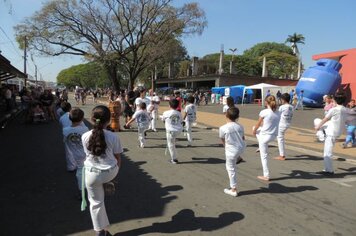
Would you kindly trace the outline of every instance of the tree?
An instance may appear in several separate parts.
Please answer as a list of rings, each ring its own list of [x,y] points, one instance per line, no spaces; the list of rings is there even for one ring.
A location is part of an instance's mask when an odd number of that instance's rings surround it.
[[[110,81],[105,69],[99,64],[95,62],[91,62],[84,64],[76,65],[61,71],[60,72],[57,77],[57,83],[63,84],[67,87],[74,87],[77,85],[88,88],[96,88],[97,86],[102,87],[106,86]]]
[[[102,64],[106,70],[116,90],[120,87],[120,75],[126,74],[129,78],[131,89],[136,79],[142,71],[151,66],[158,60],[163,57],[162,53],[170,40],[186,35],[201,33],[206,25],[205,12],[195,3],[188,3],[179,8],[171,5],[172,0],[100,0],[96,1],[90,0],[53,0],[44,4],[41,10],[15,27],[18,42],[22,45],[26,37],[29,47],[44,55],[56,56],[66,54],[83,56],[89,61],[94,60]]]
[[[264,43],[259,43],[248,49],[244,51],[243,56],[249,57],[250,58],[257,59],[263,55],[272,51],[282,52],[285,53],[293,55],[293,52],[291,48],[282,43],[270,42],[262,42]]]
[[[295,34],[291,35],[288,35],[288,37],[285,42],[286,43],[290,43],[294,54],[298,56],[299,56],[299,53],[298,44],[304,44],[305,38],[302,34],[293,33]]]
[[[298,59],[295,55],[291,55],[287,53],[275,51],[271,51],[271,52],[265,54],[260,57],[260,61],[261,60],[265,57],[266,57],[266,62],[268,70],[268,74],[273,77],[282,78],[287,78],[292,75],[296,76],[298,64]]]

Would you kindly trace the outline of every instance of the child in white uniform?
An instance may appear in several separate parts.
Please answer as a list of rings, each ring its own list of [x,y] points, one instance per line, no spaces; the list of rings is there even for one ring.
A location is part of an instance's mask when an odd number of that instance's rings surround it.
[[[157,108],[155,108],[159,105],[156,105],[154,101],[152,99],[149,106],[148,104],[147,111],[151,118],[151,123],[150,121],[149,129],[155,132],[157,132],[156,128],[157,114]]]
[[[231,108],[232,107],[236,107],[238,106],[234,104],[234,102],[233,97],[230,96],[226,98],[226,105],[223,106],[223,114],[226,114],[227,109]]]
[[[181,133],[182,129],[182,117],[180,112],[176,110],[179,106],[179,101],[175,99],[171,99],[169,103],[170,107],[170,110],[164,112],[162,116],[162,119],[165,124],[166,131],[167,145],[171,158],[171,163],[173,164],[178,164],[176,149],[175,145],[176,139],[177,136]]]
[[[116,134],[106,129],[110,122],[111,114],[109,109],[105,106],[100,105],[93,108],[91,120],[94,123],[93,130],[87,132],[82,135],[82,139],[84,150],[86,157],[84,164],[83,177],[88,194],[88,198],[90,203],[90,212],[93,225],[96,235],[111,235],[107,230],[107,228],[110,224],[107,215],[104,202],[105,194],[103,184],[112,181],[118,173],[121,165],[121,160],[120,156],[123,151],[119,138]],[[85,197],[82,197],[82,210],[84,210],[86,206]]]
[[[185,123],[185,127],[187,134],[188,147],[192,145],[192,125],[196,120],[196,107],[194,104],[194,100],[195,100],[193,96],[189,96],[187,99],[188,104],[184,109],[185,114],[183,120],[184,118]]]
[[[280,119],[277,138],[279,151],[279,157],[274,158],[274,159],[279,160],[285,160],[285,138],[284,136],[286,131],[289,127],[291,123],[293,115],[293,108],[294,107],[289,104],[290,100],[290,95],[287,93],[283,93],[280,97],[282,104],[279,108],[280,115]]]
[[[263,176],[256,176],[258,178],[265,181],[269,181],[270,176],[268,166],[268,143],[276,139],[278,133],[278,129],[280,118],[280,114],[277,108],[276,100],[274,96],[270,95],[271,96],[266,97],[265,102],[267,109],[262,110],[259,115],[259,119],[257,123],[253,128],[253,134],[257,137],[259,144],[260,155],[263,171]],[[258,128],[261,127],[261,129]]]
[[[324,170],[320,172],[316,172],[319,174],[328,175],[333,175],[334,171],[332,161],[333,152],[333,148],[335,144],[335,140],[341,135],[345,126],[345,121],[348,114],[348,110],[342,105],[346,99],[344,94],[338,94],[333,98],[337,104],[337,106],[330,109],[323,120],[314,128],[317,132],[325,123],[329,121],[329,123],[325,131],[326,135],[324,146]]]
[[[67,127],[63,128],[63,136],[67,165],[67,170],[72,171],[76,170],[76,176],[78,184],[78,187],[81,192],[82,189],[82,169],[84,164],[85,156],[86,156],[84,152],[83,145],[81,139],[82,135],[89,130],[86,126],[82,126],[81,124],[83,120],[84,116],[84,112],[79,108],[75,108],[71,110],[69,117],[72,122],[72,125]]]
[[[237,175],[236,171],[237,167],[236,163],[239,156],[244,152],[246,145],[245,146],[244,128],[239,124],[235,121],[239,118],[239,109],[234,107],[230,108],[226,111],[226,119],[227,123],[219,128],[219,136],[222,140],[225,149],[226,165],[226,169],[228,173],[230,184],[230,188],[224,189],[224,193],[233,196],[238,196],[237,185]]]
[[[141,148],[144,148],[145,144],[145,132],[149,127],[150,122],[151,118],[147,111],[146,110],[146,103],[143,102],[138,105],[139,109],[135,112],[130,120],[126,123],[125,127],[128,127],[135,119],[137,124],[138,130],[138,138],[140,145]]]

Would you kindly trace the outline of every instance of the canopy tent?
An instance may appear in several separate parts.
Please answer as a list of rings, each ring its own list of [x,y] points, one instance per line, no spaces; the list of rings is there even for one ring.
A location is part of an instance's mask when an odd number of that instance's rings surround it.
[[[211,90],[212,93],[217,94],[224,95],[225,93],[225,88],[228,88],[226,87],[213,87]]]
[[[245,92],[244,88],[247,86],[243,85],[234,85],[236,86],[232,86],[225,89],[225,96],[229,96],[233,97],[235,103],[242,103],[244,92]],[[247,89],[246,91],[246,95],[248,95],[244,98],[248,100],[246,101],[250,101],[250,100],[253,94],[253,92],[251,89]]]
[[[261,83],[259,84],[258,84],[250,86],[246,86],[244,89],[244,94],[247,89],[256,90],[261,90],[261,99],[264,99],[266,96],[268,90],[270,90],[271,93],[276,94],[277,91],[275,90],[281,90],[281,87],[279,86],[273,85],[271,84]],[[260,104],[263,106],[263,103]]]

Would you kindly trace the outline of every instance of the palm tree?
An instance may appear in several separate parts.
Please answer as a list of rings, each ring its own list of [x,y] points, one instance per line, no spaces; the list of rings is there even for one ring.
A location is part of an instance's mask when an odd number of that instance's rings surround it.
[[[297,44],[304,44],[305,38],[302,34],[293,33],[295,34],[291,35],[288,35],[288,37],[285,42],[287,43],[291,43],[291,47],[293,51],[294,54],[298,56],[299,56],[299,52]]]

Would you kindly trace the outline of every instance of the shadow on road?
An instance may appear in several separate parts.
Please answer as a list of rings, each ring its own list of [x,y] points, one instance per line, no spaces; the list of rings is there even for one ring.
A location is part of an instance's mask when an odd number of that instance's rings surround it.
[[[265,193],[280,194],[291,193],[296,192],[311,191],[318,190],[318,188],[313,186],[303,186],[293,187],[289,187],[276,183],[270,183],[267,188],[261,187],[260,189],[243,191],[239,192],[239,196],[243,196],[250,195]]]
[[[356,175],[356,172],[352,172],[352,167],[351,170],[346,170],[346,172],[338,173],[333,174],[335,175],[330,176],[326,176],[318,174],[312,172],[308,172],[300,170],[292,170],[292,172],[288,174],[282,174],[286,176],[283,177],[275,178],[271,179],[274,181],[280,180],[295,179],[316,179],[335,178],[343,178],[350,175]]]
[[[192,231],[199,230],[205,232],[210,232],[219,229],[223,228],[234,223],[234,222],[242,220],[245,216],[243,214],[236,212],[229,212],[220,214],[218,217],[196,217],[194,211],[190,209],[183,209],[173,216],[171,221],[159,223],[154,223],[150,226],[135,229],[128,231],[115,234],[115,236],[127,236],[142,235],[150,233],[166,233],[164,234],[172,233],[176,233],[188,231]]]
[[[74,173],[66,173],[65,157],[60,125],[55,122],[41,125],[23,125],[15,123],[10,125],[0,133],[1,153],[2,160],[6,162],[6,168],[2,168],[0,182],[1,189],[0,200],[0,206],[1,235],[67,235],[93,229],[88,208],[85,212],[80,212],[80,202],[76,197],[78,192]],[[122,165],[118,177],[118,189],[113,197],[106,197],[106,207],[111,224],[128,220],[162,216],[166,204],[177,198],[170,192],[182,190],[182,186],[175,185],[171,186],[163,186],[139,167],[146,162],[134,162],[123,155]]]
[[[202,158],[192,157],[192,161],[183,161],[178,163],[181,164],[212,164],[218,164],[225,163],[225,161],[226,160],[222,159],[211,157]]]

